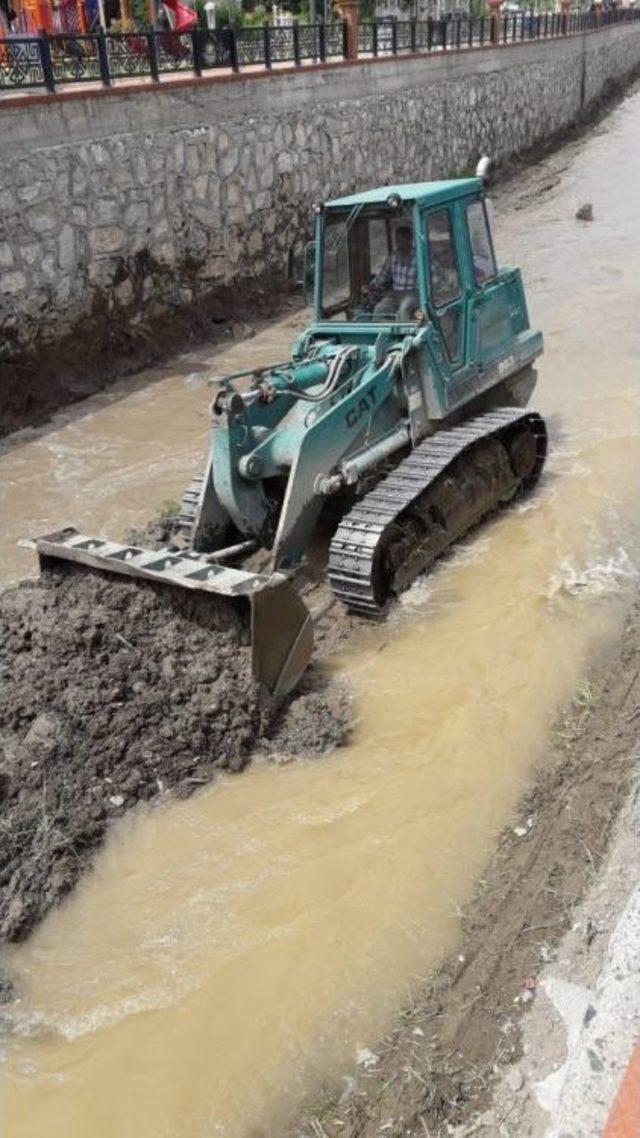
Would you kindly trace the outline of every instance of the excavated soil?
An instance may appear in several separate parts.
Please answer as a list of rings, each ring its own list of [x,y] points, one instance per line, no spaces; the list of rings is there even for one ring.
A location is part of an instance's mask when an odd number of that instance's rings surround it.
[[[240,771],[256,751],[275,757],[327,749],[346,741],[350,719],[350,697],[342,683],[310,668],[290,702],[276,712],[262,708],[251,676],[248,628],[230,603],[119,578],[69,568],[53,570],[0,594],[0,940],[20,940],[74,884],[91,859],[111,821],[140,800],[190,794],[221,769]]]
[[[496,851],[478,883],[476,894],[463,916],[461,941],[456,951],[412,996],[411,1006],[402,1012],[395,1030],[377,1043],[363,1071],[346,1073],[341,1096],[329,1092],[288,1131],[290,1138],[425,1138],[442,1138],[460,1124],[475,1133],[473,1119],[489,1105],[497,1074],[522,1055],[519,1020],[534,995],[539,971],[554,956],[605,856],[610,835],[619,810],[632,789],[637,752],[640,687],[638,681],[638,646],[640,642],[640,601],[636,599],[620,641],[596,665],[550,733],[548,748],[531,789],[525,794],[510,825],[503,831]],[[600,931],[588,921],[582,932],[587,946]]]

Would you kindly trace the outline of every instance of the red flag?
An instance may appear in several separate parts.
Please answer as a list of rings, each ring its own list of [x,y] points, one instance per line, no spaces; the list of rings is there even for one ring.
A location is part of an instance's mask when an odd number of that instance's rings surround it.
[[[180,32],[192,29],[197,23],[197,14],[194,7],[186,0],[164,0],[164,6],[171,24],[173,30]]]

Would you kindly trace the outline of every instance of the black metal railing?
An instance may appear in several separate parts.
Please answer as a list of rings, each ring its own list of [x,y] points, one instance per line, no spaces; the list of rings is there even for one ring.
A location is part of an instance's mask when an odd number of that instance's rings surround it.
[[[358,30],[358,48],[360,56],[375,56],[448,50],[516,43],[524,41],[571,35],[640,19],[640,9],[617,9],[599,14],[591,12],[563,14],[526,12],[510,14],[499,18],[461,16],[457,18],[398,21],[389,19],[360,23]]]
[[[347,57],[347,36],[344,22],[298,26],[294,21],[291,25],[181,32],[145,30],[127,33],[62,34],[0,38],[0,91],[42,88],[54,93],[63,84],[96,81],[107,87],[120,80],[145,77],[157,82],[163,74],[185,73],[199,76],[220,68],[237,72],[247,68],[270,69],[287,63],[298,67]],[[383,20],[361,23],[358,29],[358,53],[361,58],[480,48],[572,35],[640,20],[640,9],[615,9],[600,13],[517,13],[495,18],[487,17],[395,21]]]

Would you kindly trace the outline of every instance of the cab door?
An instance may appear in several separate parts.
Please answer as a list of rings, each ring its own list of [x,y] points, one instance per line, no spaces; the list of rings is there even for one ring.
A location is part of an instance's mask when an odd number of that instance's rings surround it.
[[[463,204],[469,248],[469,270],[471,294],[467,332],[467,356],[480,371],[488,369],[512,349],[514,334],[527,326],[528,320],[518,270],[498,270],[489,225],[485,201],[477,197]]]
[[[466,299],[456,247],[453,206],[442,206],[430,210],[424,217],[424,231],[427,256],[427,285],[430,313],[439,331],[446,354],[447,370],[455,371],[465,365],[466,319]]]

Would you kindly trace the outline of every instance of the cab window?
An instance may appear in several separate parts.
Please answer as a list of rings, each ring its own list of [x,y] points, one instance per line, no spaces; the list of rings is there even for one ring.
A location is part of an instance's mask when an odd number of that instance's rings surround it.
[[[497,270],[491,236],[488,224],[485,205],[484,201],[476,200],[467,206],[467,221],[475,281],[479,287],[497,275]]]
[[[440,308],[457,299],[461,294],[460,279],[449,210],[442,210],[427,216],[427,237],[429,257],[429,270],[431,297],[434,307]]]
[[[410,205],[399,208],[382,203],[329,212],[325,218],[322,272],[322,289],[320,315],[322,319],[368,322],[376,320],[410,322],[418,305],[416,261],[412,238],[412,213]],[[398,285],[397,261],[404,270],[407,283],[404,290]],[[408,248],[402,253],[403,242]]]
[[[343,218],[339,215],[328,219],[325,231],[323,277],[323,308],[327,314],[345,307],[351,297],[351,279],[349,257],[348,235]]]

